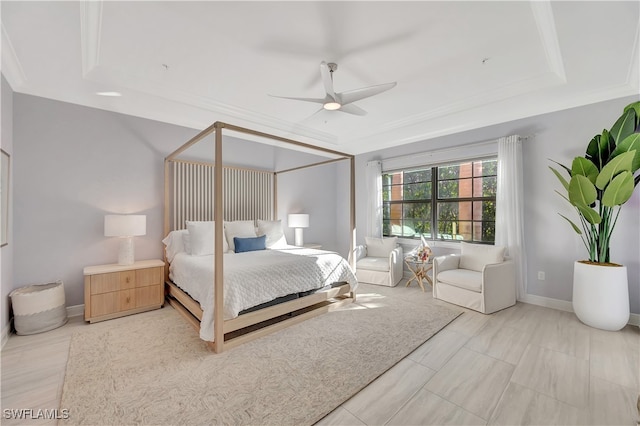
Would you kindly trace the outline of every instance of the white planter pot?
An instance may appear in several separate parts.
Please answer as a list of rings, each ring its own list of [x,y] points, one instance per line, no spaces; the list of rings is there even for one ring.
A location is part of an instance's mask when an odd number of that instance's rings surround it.
[[[627,273],[627,268],[623,266],[605,266],[594,264],[575,262],[574,267],[573,290],[573,309],[579,320],[592,327],[612,331],[616,331],[621,329],[629,322],[630,312]]]

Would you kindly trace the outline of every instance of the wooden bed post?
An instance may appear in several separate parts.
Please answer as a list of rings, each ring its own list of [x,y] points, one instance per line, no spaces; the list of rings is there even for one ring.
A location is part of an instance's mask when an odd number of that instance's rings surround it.
[[[224,324],[223,313],[224,309],[223,272],[223,240],[224,236],[223,225],[223,193],[222,138],[222,123],[216,121],[215,125],[215,155],[214,178],[214,220],[215,225],[214,234],[214,284],[214,353],[221,353],[224,348]]]
[[[163,237],[165,237],[169,234],[170,230],[170,220],[169,216],[170,208],[170,199],[169,180],[170,170],[169,159],[165,157],[164,164],[164,206],[163,229]],[[166,251],[163,244],[162,245],[163,259],[165,263],[164,274],[164,281],[166,282],[169,278],[169,264],[168,260],[166,256]]]
[[[350,158],[350,252],[350,256],[349,257],[353,271],[357,270],[356,269],[356,262],[354,250],[355,250],[356,238],[356,217],[355,190],[355,157],[352,155]],[[351,296],[354,302],[356,301],[356,295],[355,291],[351,291]]]

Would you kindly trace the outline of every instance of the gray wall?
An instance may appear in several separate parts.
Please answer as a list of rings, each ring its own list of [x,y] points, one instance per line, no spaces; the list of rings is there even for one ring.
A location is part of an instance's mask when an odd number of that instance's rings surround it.
[[[14,250],[13,227],[13,203],[10,198],[10,210],[8,216],[8,244],[0,249],[0,272],[1,278],[0,291],[2,299],[0,306],[0,330],[4,331],[9,322],[9,293],[15,288],[13,276],[13,256]],[[1,95],[1,148],[11,156],[11,163],[15,161],[13,153],[13,91],[3,75],[1,77],[1,87],[0,91]],[[9,196],[13,199],[13,177],[10,176],[9,185]],[[13,173],[13,164],[11,164],[10,173]]]
[[[15,195],[14,287],[63,279],[66,288],[67,306],[83,304],[83,267],[91,265],[117,262],[118,240],[103,236],[103,216],[110,213],[137,213],[147,215],[147,236],[135,237],[136,259],[162,258],[163,172],[163,159],[198,132],[196,130],[22,94],[14,94]],[[336,178],[330,165],[323,167],[282,175],[279,192],[279,210],[289,241],[293,242],[293,230],[286,227],[286,214],[303,210],[311,214],[311,227],[305,231],[305,241],[322,243],[327,248],[334,249],[337,232],[333,220],[337,209],[334,196]],[[298,165],[310,156],[300,153],[282,152],[274,147],[225,139],[224,148],[225,163],[273,170],[274,166]],[[3,296],[10,291],[3,278]],[[199,147],[208,155],[212,155],[212,149]]]
[[[551,159],[570,165],[572,158],[584,154],[587,144],[594,135],[611,126],[621,114],[624,107],[639,98],[629,97],[524,119],[430,140],[364,154],[356,156],[357,205],[366,206],[365,166],[368,161],[445,148],[493,139],[510,134],[533,135],[523,143],[525,206],[525,239],[528,271],[527,278],[529,294],[567,301],[571,301],[572,291],[573,261],[587,258],[586,251],[579,238],[565,221],[556,213],[560,212],[568,216],[575,214],[554,191],[560,185],[548,168]],[[636,189],[632,198],[623,208],[611,244],[612,261],[627,266],[628,273],[631,309],[633,313],[640,313],[640,189]],[[363,243],[366,230],[366,211],[361,207],[357,212],[357,232],[359,243]],[[546,276],[544,282],[537,279],[537,271],[544,271]]]

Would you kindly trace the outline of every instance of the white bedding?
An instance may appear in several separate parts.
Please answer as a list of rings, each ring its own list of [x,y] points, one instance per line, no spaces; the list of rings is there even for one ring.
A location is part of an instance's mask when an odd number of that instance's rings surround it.
[[[240,253],[224,254],[224,319],[236,318],[241,311],[289,294],[318,289],[336,282],[348,282],[352,291],[357,288],[357,280],[347,261],[336,253],[322,250],[308,249],[292,246],[277,250],[271,249]],[[170,279],[199,303],[203,311],[200,331],[200,336],[203,340],[214,341],[213,322],[213,256],[192,256],[183,252],[176,255],[170,266]]]

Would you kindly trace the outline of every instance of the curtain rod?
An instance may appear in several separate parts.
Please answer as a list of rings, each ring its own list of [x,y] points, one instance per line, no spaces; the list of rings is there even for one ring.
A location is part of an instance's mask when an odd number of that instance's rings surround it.
[[[373,161],[391,161],[398,160],[419,155],[427,154],[431,155],[455,151],[466,148],[474,147],[478,147],[490,145],[498,142],[499,138],[492,139],[481,141],[464,144],[446,148],[439,149],[431,151],[424,151],[392,157],[382,159],[378,160],[370,160]],[[519,136],[522,141],[524,141],[535,137],[535,133],[523,136]]]

